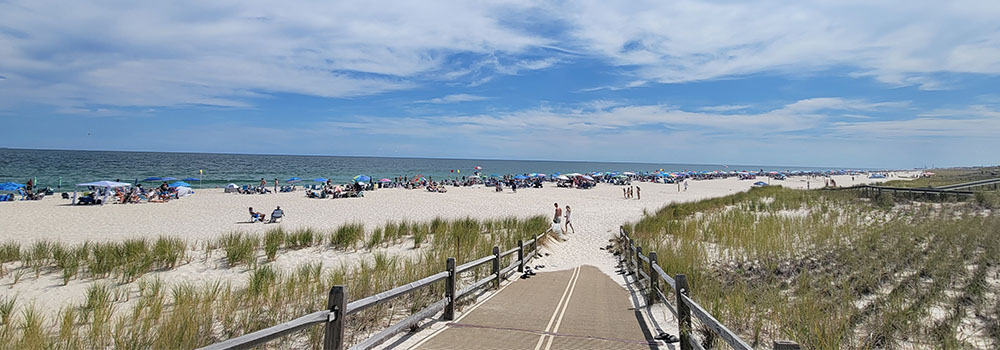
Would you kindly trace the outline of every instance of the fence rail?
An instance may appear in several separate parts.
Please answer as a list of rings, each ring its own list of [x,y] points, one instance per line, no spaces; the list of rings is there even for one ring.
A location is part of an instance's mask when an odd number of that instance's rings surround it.
[[[328,309],[311,313],[280,324],[203,347],[204,350],[247,349],[304,329],[320,324],[325,324],[324,349],[344,350],[344,325],[346,317],[429,286],[442,280],[446,281],[446,292],[442,299],[354,345],[350,350],[364,350],[377,346],[396,334],[406,331],[424,319],[432,317],[443,310],[442,320],[453,320],[456,301],[488,285],[499,287],[501,279],[516,271],[523,272],[525,264],[531,260],[537,253],[540,236],[536,234],[533,239],[526,242],[519,240],[517,246],[501,253],[498,246],[493,246],[493,254],[456,267],[454,258],[448,258],[446,262],[446,270],[413,282],[370,296],[347,303],[346,287],[340,285],[331,287],[328,299]],[[490,275],[456,292],[456,280],[460,274],[492,261],[492,269]],[[515,253],[517,255],[510,265],[500,268],[500,260]],[[525,246],[531,247],[529,254],[525,255]]]
[[[618,241],[621,254],[623,268],[629,274],[634,276],[641,292],[645,280],[646,299],[648,303],[663,302],[678,320],[678,327],[680,335],[680,350],[704,349],[693,335],[692,324],[692,315],[733,349],[744,350],[754,349],[735,333],[726,327],[699,304],[690,297],[690,288],[685,275],[681,274],[672,277],[658,265],[656,252],[649,252],[647,257],[642,254],[642,247],[637,245],[625,229],[621,227]],[[774,350],[790,350],[799,349],[798,344],[788,341],[776,340],[773,345]],[[675,293],[675,305],[670,304],[666,291],[659,287],[659,280],[666,282]]]

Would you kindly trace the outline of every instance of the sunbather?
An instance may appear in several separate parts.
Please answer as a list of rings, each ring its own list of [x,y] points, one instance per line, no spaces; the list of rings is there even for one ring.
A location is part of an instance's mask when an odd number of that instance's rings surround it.
[[[283,211],[279,206],[272,212],[271,216],[271,220],[268,222],[272,223],[279,222],[283,216]]]

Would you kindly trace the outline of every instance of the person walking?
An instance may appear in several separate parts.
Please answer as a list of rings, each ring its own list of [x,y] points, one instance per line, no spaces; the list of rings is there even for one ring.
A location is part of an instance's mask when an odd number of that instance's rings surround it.
[[[565,211],[565,225],[564,232],[569,232],[570,229],[572,229],[572,233],[576,234],[575,233],[575,228],[571,223],[571,209],[569,205],[567,205]]]
[[[278,180],[276,177],[274,180],[274,192],[277,193],[278,193],[278,187],[279,185]]]
[[[553,222],[557,224],[561,222],[562,213],[562,209],[558,206],[558,203],[554,203],[555,209],[554,217]]]
[[[636,198],[637,200],[641,200],[641,188],[638,186],[636,186]]]
[[[623,187],[623,197],[624,199],[628,199],[627,190],[628,189]]]

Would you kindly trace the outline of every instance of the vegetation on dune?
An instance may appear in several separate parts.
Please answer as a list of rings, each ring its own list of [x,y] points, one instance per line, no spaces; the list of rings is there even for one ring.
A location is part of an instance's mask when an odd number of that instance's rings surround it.
[[[210,249],[220,248],[230,266],[247,266],[249,272],[245,281],[167,284],[155,276],[143,277],[133,286],[97,281],[88,288],[85,300],[79,304],[65,306],[56,316],[47,321],[32,305],[19,305],[14,297],[0,297],[0,338],[11,340],[0,344],[0,348],[195,348],[271,326],[325,308],[328,291],[332,285],[345,285],[350,299],[359,299],[443,271],[447,257],[457,257],[458,264],[491,254],[494,244],[505,249],[516,246],[517,239],[528,240],[547,229],[547,219],[538,216],[526,219],[477,220],[467,219],[449,221],[439,219],[426,223],[390,223],[372,232],[392,230],[391,239],[366,238],[361,224],[345,224],[329,234],[329,245],[339,249],[352,249],[360,243],[376,241],[375,248],[385,240],[400,242],[407,234],[423,244],[421,250],[413,258],[403,258],[375,250],[371,259],[362,259],[357,266],[323,266],[318,263],[307,263],[289,271],[278,270],[268,263],[284,249],[299,249],[320,244],[324,237],[314,229],[303,229],[287,232],[275,227],[262,236],[233,231],[206,246]],[[53,243],[37,243],[22,252],[19,246],[3,257],[31,265],[39,261],[77,259],[93,277],[136,277],[126,272],[129,264],[164,268],[184,257],[176,254],[177,241],[164,238],[164,243],[141,240],[62,247]],[[348,317],[347,341],[353,343],[403,317],[443,297],[443,282]],[[317,326],[268,344],[272,348],[307,347],[320,348],[324,329]],[[480,278],[488,274],[491,267],[487,264],[472,270],[471,277]],[[139,260],[133,255],[146,251],[149,258]],[[128,279],[118,278],[114,282],[124,282]],[[17,270],[32,269],[27,265]]]
[[[896,198],[880,205],[884,198],[867,199],[852,191],[807,191],[768,187],[699,202],[670,205],[626,227],[646,252],[657,251],[659,263],[669,273],[687,275],[694,298],[726,325],[755,346],[776,339],[790,339],[815,349],[912,347],[916,346],[971,347],[968,337],[957,335],[960,322],[976,322],[987,325],[1000,319],[1000,302],[985,298],[986,277],[1000,273],[995,263],[1000,256],[1000,220],[975,201],[963,203],[895,203]],[[994,336],[991,344],[1000,344],[1000,338]]]
[[[895,180],[884,183],[885,186],[898,187],[938,187],[942,186],[996,178],[1000,178],[1000,167],[982,167],[980,168],[958,168],[936,169],[929,170],[935,175],[909,180]]]

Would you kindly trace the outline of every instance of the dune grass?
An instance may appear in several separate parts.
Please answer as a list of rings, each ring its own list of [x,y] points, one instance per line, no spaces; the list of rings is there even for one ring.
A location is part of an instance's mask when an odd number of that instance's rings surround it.
[[[258,257],[285,249],[298,249],[318,244],[322,238],[313,228],[286,232],[275,229],[261,236],[233,231],[209,245],[224,250],[226,261],[231,265],[246,266],[250,270],[245,280],[167,285],[155,276],[138,277],[135,285],[117,285],[101,281],[89,285],[84,302],[66,306],[48,323],[30,305],[19,305],[14,297],[0,297],[0,336],[11,344],[28,348],[195,348],[271,326],[324,308],[329,288],[334,285],[346,285],[349,299],[353,300],[372,295],[444,270],[446,257],[456,256],[459,264],[491,254],[494,244],[506,249],[545,231],[547,219],[540,216],[526,219],[509,218],[496,220],[437,220],[426,223],[407,222],[402,230],[399,222],[393,223],[395,243],[406,237],[398,232],[425,236],[423,250],[409,259],[377,251],[354,266],[323,266],[317,263],[307,263],[287,271],[277,269]],[[107,277],[120,281],[129,262],[164,267],[170,261],[177,262],[184,258],[168,253],[157,254],[158,250],[173,252],[180,246],[175,240],[159,241],[132,240],[120,243],[91,243],[69,248],[47,248],[48,253],[37,255],[34,260],[79,258],[82,267],[92,265]],[[348,317],[348,343],[356,343],[372,332],[439,299],[444,291],[442,282],[428,288]],[[323,327],[314,327],[267,345],[272,348],[322,347]],[[344,250],[356,247],[366,235],[361,224],[345,224],[330,234],[330,245]],[[470,273],[475,277],[484,277],[490,267],[484,266]],[[134,255],[146,251],[149,259],[136,259]],[[86,258],[73,252],[86,251]]]
[[[661,266],[670,274],[684,273],[688,278],[694,298],[713,313],[719,320],[754,345],[766,344],[773,339],[790,339],[812,349],[911,347],[916,342],[947,347],[969,347],[963,338],[956,336],[956,328],[962,319],[989,306],[977,288],[982,285],[985,262],[1000,259],[1000,218],[978,215],[983,208],[974,202],[947,204],[896,203],[897,197],[888,204],[862,197],[851,191],[806,191],[775,188],[759,188],[744,193],[692,203],[671,205],[626,227],[646,252],[656,251]],[[931,321],[930,308],[943,303],[952,311],[941,321]]]

